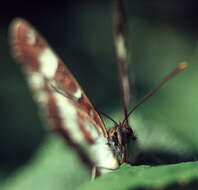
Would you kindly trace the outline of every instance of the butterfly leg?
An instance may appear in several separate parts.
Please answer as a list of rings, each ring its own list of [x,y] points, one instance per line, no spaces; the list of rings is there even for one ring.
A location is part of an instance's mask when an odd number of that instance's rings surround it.
[[[97,176],[97,167],[95,166],[93,166],[92,170],[91,181],[95,180]]]

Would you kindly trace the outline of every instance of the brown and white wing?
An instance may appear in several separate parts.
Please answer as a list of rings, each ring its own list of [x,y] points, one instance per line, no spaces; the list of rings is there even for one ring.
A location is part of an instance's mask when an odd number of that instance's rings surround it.
[[[103,168],[111,168],[113,169],[118,167],[117,161],[113,153],[108,145],[105,127],[98,114],[78,83],[67,68],[39,33],[26,21],[22,19],[15,19],[10,27],[10,40],[13,53],[16,59],[22,64],[24,73],[27,79],[29,85],[32,90],[34,99],[41,109],[41,113],[44,119],[48,122],[48,126],[52,129],[58,132],[63,136],[67,143],[74,147],[79,154],[81,158],[90,169],[94,165]]]
[[[114,28],[115,32],[114,36],[115,44],[115,50],[117,61],[118,70],[120,87],[121,91],[122,101],[125,117],[126,119],[128,114],[128,109],[130,97],[129,77],[128,74],[128,52],[127,41],[128,37],[127,33],[128,33],[127,19],[125,13],[123,0],[117,0],[115,1],[114,14]]]

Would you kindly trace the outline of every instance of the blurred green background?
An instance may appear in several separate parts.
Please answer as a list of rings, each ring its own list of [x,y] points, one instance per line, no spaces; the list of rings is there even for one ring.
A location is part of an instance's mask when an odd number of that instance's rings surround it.
[[[117,78],[112,30],[112,1],[104,1],[77,0],[61,2],[10,1],[0,7],[0,117],[1,121],[0,128],[0,189],[6,190],[37,189],[57,190],[73,189],[86,181],[90,181],[90,175],[70,148],[64,145],[62,139],[49,134],[42,125],[37,113],[37,107],[33,101],[29,90],[19,67],[11,56],[8,43],[8,25],[14,17],[22,17],[29,21],[41,32],[64,61],[77,79],[96,108],[108,114],[118,121],[123,119],[120,101],[120,93]],[[131,116],[130,121],[138,137],[141,148],[145,152],[162,156],[166,163],[172,163],[190,160],[197,160],[198,150],[198,130],[197,126],[198,120],[198,90],[197,86],[198,80],[198,5],[196,1],[146,0],[127,0],[126,5],[130,28],[130,66],[131,92],[132,96],[131,107],[166,75],[176,67],[180,62],[185,61],[189,62],[189,68],[176,77],[145,103]],[[108,129],[113,124],[104,119]]]

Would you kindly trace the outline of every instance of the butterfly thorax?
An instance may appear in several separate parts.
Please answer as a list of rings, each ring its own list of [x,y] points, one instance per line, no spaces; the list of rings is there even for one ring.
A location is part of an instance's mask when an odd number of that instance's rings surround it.
[[[116,125],[108,131],[108,137],[110,146],[114,153],[114,154],[118,161],[120,165],[124,163],[125,162],[130,163],[134,162],[135,157],[136,158],[138,151],[137,143],[137,139],[132,130],[130,126],[126,124],[124,125],[120,124]]]

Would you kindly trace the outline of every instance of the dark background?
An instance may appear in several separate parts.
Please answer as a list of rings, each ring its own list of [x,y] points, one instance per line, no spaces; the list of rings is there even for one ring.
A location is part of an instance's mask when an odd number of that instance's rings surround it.
[[[112,30],[112,2],[107,0],[99,1],[84,0],[84,1],[47,2],[43,1],[10,1],[2,3],[0,10],[0,141],[0,189],[58,189],[73,188],[85,181],[89,180],[90,176],[76,156],[68,147],[63,145],[62,140],[49,134],[43,127],[38,117],[37,110],[19,67],[11,56],[8,43],[8,25],[14,17],[21,17],[31,22],[45,37],[70,69],[81,85],[90,99],[97,108],[107,113],[117,120],[122,120],[122,115],[120,103],[120,94],[117,78]],[[198,7],[196,1],[187,1],[139,0],[137,1],[125,1],[126,5],[130,28],[130,74],[133,98],[131,106],[147,92],[151,89],[167,74],[183,61],[189,61],[189,68],[170,82],[136,111],[131,118],[131,122],[139,139],[140,144],[143,150],[149,152],[157,152],[167,158],[167,162],[177,162],[197,159],[198,147],[197,133],[198,93],[197,85],[198,79],[198,34]],[[108,127],[112,125],[110,121],[105,121]]]

